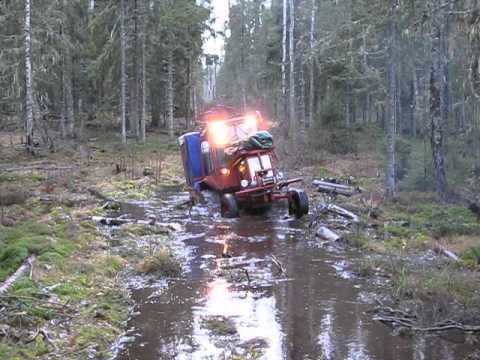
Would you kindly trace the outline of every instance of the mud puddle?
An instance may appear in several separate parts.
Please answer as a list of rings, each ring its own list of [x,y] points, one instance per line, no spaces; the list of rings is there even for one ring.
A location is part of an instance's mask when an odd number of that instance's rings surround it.
[[[400,336],[384,325],[374,321],[367,311],[373,308],[375,295],[367,289],[372,288],[352,275],[352,268],[359,255],[342,250],[321,248],[315,240],[308,238],[308,223],[287,217],[285,207],[278,206],[263,214],[245,215],[238,219],[228,220],[220,218],[214,199],[210,198],[208,206],[196,206],[190,212],[179,205],[188,200],[188,194],[166,193],[151,203],[140,203],[144,214],[154,215],[161,223],[178,224],[173,241],[174,249],[184,261],[184,274],[182,278],[151,283],[132,281],[132,294],[135,305],[129,324],[128,340],[117,357],[118,360],[139,359],[362,359],[462,359],[470,349],[462,341],[456,342],[436,336]]]

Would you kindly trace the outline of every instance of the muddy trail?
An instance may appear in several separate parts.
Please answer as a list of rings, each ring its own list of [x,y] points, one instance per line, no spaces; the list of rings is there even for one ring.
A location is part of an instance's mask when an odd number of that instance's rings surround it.
[[[408,336],[399,334],[383,324],[373,320],[370,312],[375,306],[375,285],[355,276],[354,269],[362,255],[337,247],[321,247],[316,239],[309,236],[308,221],[288,217],[284,206],[279,205],[262,214],[247,214],[232,220],[220,218],[214,196],[209,196],[207,205],[194,207],[191,211],[178,205],[188,199],[188,193],[178,193],[173,189],[163,192],[157,199],[127,207],[124,211],[136,217],[154,217],[162,223],[175,224],[175,232],[170,244],[177,256],[182,260],[183,274],[180,278],[159,281],[153,278],[133,277],[129,280],[134,305],[126,333],[116,359],[331,359],[462,359],[471,349],[465,345],[463,337],[457,334],[446,336],[422,335]]]

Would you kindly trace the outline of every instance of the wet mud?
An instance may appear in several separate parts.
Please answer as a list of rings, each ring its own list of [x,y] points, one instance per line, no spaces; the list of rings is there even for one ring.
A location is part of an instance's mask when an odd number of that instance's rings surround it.
[[[181,206],[188,198],[188,193],[177,193],[172,189],[151,202],[138,203],[122,211],[136,212],[137,216],[155,216],[158,222],[176,225],[171,245],[183,264],[183,277],[163,281],[151,281],[131,280],[131,292],[135,304],[128,326],[129,330],[117,355],[117,360],[136,359],[345,359],[461,359],[472,350],[465,342],[463,336],[447,338],[435,335],[400,335],[380,322],[374,321],[369,311],[375,307],[375,286],[355,276],[352,271],[362,255],[337,247],[321,247],[316,239],[309,237],[308,221],[288,217],[288,210],[281,203],[262,214],[246,214],[234,220],[220,218],[214,195],[208,196],[208,204],[189,209]]]

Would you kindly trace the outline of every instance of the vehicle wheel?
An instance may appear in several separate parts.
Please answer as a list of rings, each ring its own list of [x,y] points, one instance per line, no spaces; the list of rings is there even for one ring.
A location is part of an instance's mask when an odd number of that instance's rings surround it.
[[[294,215],[298,218],[308,214],[309,210],[309,202],[307,194],[302,190],[294,189],[290,191],[289,202],[289,214]]]
[[[225,194],[221,196],[221,213],[222,217],[229,218],[235,218],[239,216],[239,209],[237,201],[234,195],[232,194]]]

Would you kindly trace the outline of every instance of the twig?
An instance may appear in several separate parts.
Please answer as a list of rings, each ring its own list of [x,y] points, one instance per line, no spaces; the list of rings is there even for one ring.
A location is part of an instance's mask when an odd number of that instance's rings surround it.
[[[466,332],[480,332],[480,326],[466,325],[450,320],[446,320],[429,327],[420,327],[415,324],[416,317],[414,315],[410,315],[400,310],[393,309],[389,307],[384,307],[376,310],[377,314],[374,316],[374,320],[398,325],[416,332],[435,332],[453,330],[460,330]]]
[[[283,274],[285,271],[283,265],[281,263],[275,255],[271,255],[271,259],[273,263],[274,264],[275,264],[279,271],[279,274]]]
[[[245,268],[243,268],[244,271],[246,275],[249,286],[251,282],[249,274],[247,269]]]

